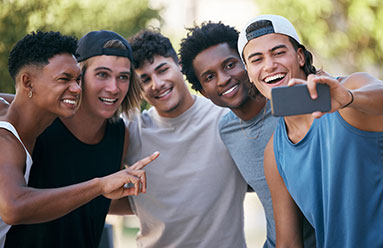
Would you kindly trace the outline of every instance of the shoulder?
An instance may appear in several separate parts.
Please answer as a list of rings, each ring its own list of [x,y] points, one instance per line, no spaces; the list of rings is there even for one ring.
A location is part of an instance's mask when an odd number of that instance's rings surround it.
[[[220,131],[224,129],[228,126],[232,125],[234,123],[239,123],[239,118],[231,111],[229,111],[220,118],[218,126]]]
[[[216,105],[213,103],[208,99],[204,97],[198,96],[196,96],[196,103],[195,101],[196,107],[196,112],[197,110],[199,114],[204,114],[210,116],[217,116],[220,118],[224,115],[230,111],[230,109],[221,107]]]

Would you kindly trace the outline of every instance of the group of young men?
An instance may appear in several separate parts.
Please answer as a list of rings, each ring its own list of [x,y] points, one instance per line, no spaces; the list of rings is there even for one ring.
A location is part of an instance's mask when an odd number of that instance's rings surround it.
[[[144,98],[152,107],[131,119],[125,118],[130,133],[128,150],[125,159],[126,164],[132,164],[156,151],[162,155],[145,168],[148,184],[147,193],[112,201],[109,214],[136,214],[140,223],[140,230],[137,237],[137,247],[245,247],[243,202],[246,192],[255,191],[264,207],[267,225],[267,235],[264,247],[273,247],[285,240],[285,223],[296,220],[281,217],[281,211],[274,217],[273,203],[279,196],[276,190],[270,193],[270,186],[276,179],[269,177],[266,183],[264,168],[264,150],[281,119],[272,116],[269,97],[254,86],[255,81],[265,81],[270,85],[281,80],[294,70],[304,70],[307,56],[300,60],[301,53],[297,52],[298,63],[281,59],[277,63],[274,59],[287,55],[285,43],[279,43],[265,53],[246,51],[246,57],[243,49],[254,49],[252,41],[265,45],[261,40],[271,34],[280,34],[296,40],[297,36],[284,26],[290,24],[273,17],[267,16],[262,19],[272,22],[273,26],[257,27],[249,32],[248,26],[241,32],[242,40],[235,29],[222,23],[207,22],[191,29],[181,43],[180,60],[168,38],[156,31],[144,30],[129,39],[133,54],[134,67],[140,79]],[[304,235],[291,236],[300,240],[291,242],[296,247],[329,247],[337,238],[323,232],[323,223],[318,223],[318,218],[313,219],[305,205],[297,230]],[[383,244],[381,240],[368,237],[349,237],[348,229],[332,225],[332,235],[336,235],[343,247],[357,247],[347,242],[354,239],[366,239],[369,247],[379,247]],[[375,167],[377,176],[375,183],[379,191],[374,193],[373,199],[367,198],[362,200],[376,202],[375,206],[383,206],[382,193],[383,164],[381,154],[379,167]],[[367,101],[356,95],[358,88],[354,86],[350,103],[362,105]],[[263,63],[259,73],[268,72],[268,77],[251,74],[250,79],[246,70],[253,72],[252,66],[258,66]],[[383,144],[382,130],[371,129],[378,137],[378,145],[381,152]],[[192,87],[203,96],[191,95],[184,79],[184,74]],[[382,224],[382,209],[372,209]],[[380,231],[362,226],[371,233]],[[362,175],[354,180],[370,180]],[[298,52],[303,50],[298,38]],[[350,220],[352,226],[359,222]],[[329,181],[343,187],[341,183]],[[354,206],[343,206],[346,210]],[[331,209],[319,213],[330,213]],[[293,153],[286,159],[293,159]],[[275,217],[279,220],[276,228]],[[383,115],[377,110],[375,115]],[[325,218],[326,221],[337,221]],[[278,67],[284,68],[277,72]],[[293,183],[284,178],[285,182]],[[56,230],[67,232],[71,230]]]

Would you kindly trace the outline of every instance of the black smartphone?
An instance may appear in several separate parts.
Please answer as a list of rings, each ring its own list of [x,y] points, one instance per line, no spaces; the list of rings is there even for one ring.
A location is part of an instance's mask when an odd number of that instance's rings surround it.
[[[330,111],[331,107],[330,90],[328,85],[324,84],[317,84],[316,88],[317,90],[318,98],[314,100],[310,97],[307,85],[303,84],[291,86],[286,86],[276,87],[271,89],[271,100],[272,114],[275,116],[285,116],[305,114],[315,112],[315,111],[326,112]]]

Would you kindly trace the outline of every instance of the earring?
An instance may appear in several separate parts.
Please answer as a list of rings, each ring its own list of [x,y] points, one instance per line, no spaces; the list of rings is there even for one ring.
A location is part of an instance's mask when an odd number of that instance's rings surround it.
[[[32,94],[32,90],[30,90],[28,94],[28,97],[31,98],[32,98],[33,92]]]

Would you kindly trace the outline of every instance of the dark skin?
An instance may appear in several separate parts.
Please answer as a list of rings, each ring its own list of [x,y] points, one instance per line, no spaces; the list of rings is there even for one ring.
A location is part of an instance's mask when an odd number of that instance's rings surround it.
[[[5,223],[12,225],[38,223],[53,220],[66,214],[100,195],[113,199],[145,191],[145,179],[141,180],[144,172],[134,171],[130,169],[125,169],[111,175],[100,178],[95,178],[89,181],[66,187],[51,189],[39,189],[28,187],[24,178],[26,153],[22,145],[14,135],[5,129],[0,128],[0,154],[8,154],[0,157],[0,215]],[[27,150],[31,153],[36,137],[59,116],[67,118],[73,116],[77,109],[76,105],[81,91],[78,80],[80,72],[77,62],[71,54],[59,54],[50,59],[48,65],[40,67],[34,66],[25,66],[16,76],[16,94],[12,102],[8,107],[4,103],[0,111],[5,114],[0,116],[0,120],[11,123],[16,129]],[[158,152],[136,163],[136,167],[142,168],[157,157]],[[131,188],[125,188],[124,184],[130,182],[135,185]]]

